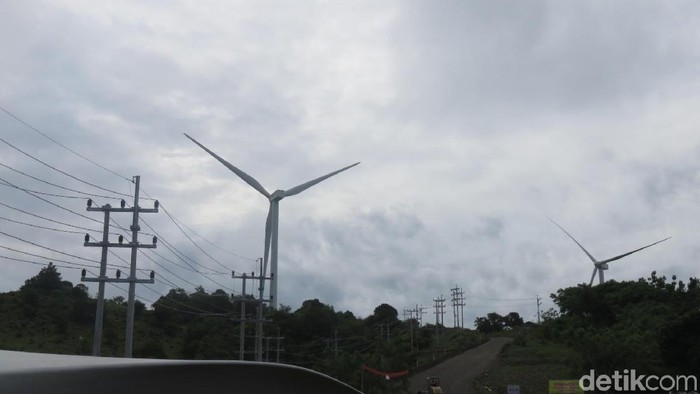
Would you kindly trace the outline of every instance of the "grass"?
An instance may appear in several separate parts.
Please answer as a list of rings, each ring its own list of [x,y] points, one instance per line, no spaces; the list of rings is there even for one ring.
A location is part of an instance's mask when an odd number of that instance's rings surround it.
[[[571,366],[575,364],[576,356],[572,349],[559,344],[544,342],[533,336],[526,338],[524,332],[513,333],[514,341],[504,347],[496,363],[486,372],[476,379],[470,392],[480,394],[507,393],[507,385],[519,385],[521,394],[535,393],[540,394],[549,392],[549,380],[563,380],[578,379]]]

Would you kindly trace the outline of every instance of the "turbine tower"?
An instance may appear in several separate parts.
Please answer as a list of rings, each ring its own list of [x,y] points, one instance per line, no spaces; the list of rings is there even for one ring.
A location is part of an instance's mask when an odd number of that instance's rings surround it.
[[[645,246],[620,255],[607,259],[600,261],[596,260],[577,240],[562,227],[549,217],[549,220],[562,230],[566,234],[582,249],[591,260],[594,264],[594,268],[589,285],[590,287],[594,280],[596,273],[598,273],[599,277],[599,284],[602,284],[604,281],[604,271],[609,269],[608,263],[622,258],[662,242],[671,238],[669,237]]]
[[[184,135],[215,158],[245,182],[267,198],[270,204],[266,221],[265,232],[265,243],[263,276],[266,276],[268,263],[268,257],[270,261],[271,282],[270,287],[270,298],[272,307],[277,309],[277,285],[278,279],[277,270],[278,266],[277,262],[278,254],[278,231],[279,201],[286,197],[296,195],[328,178],[346,170],[359,164],[358,162],[302,184],[294,187],[288,190],[277,190],[271,194],[256,180],[252,177],[231,164],[207,148],[185,133]],[[264,280],[261,285],[264,289]]]

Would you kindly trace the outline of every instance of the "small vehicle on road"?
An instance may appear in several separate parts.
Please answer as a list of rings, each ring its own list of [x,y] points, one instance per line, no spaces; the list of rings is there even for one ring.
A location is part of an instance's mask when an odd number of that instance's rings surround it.
[[[417,394],[442,394],[444,393],[440,385],[440,379],[437,377],[427,377],[427,381],[426,386],[427,384],[427,389],[424,391],[419,390]]]

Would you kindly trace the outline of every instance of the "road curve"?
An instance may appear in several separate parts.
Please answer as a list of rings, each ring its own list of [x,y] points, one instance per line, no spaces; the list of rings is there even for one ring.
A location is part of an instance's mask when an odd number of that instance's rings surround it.
[[[440,378],[443,391],[447,394],[459,393],[464,394],[468,393],[472,380],[487,369],[497,357],[503,346],[511,340],[510,338],[494,337],[484,344],[469,350],[434,367],[419,373],[411,377],[411,389],[410,393],[415,393],[419,390],[425,390],[426,380],[427,376],[435,376]]]

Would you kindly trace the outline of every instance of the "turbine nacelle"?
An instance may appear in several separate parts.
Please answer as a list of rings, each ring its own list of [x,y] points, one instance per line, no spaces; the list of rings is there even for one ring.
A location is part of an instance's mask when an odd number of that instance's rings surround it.
[[[608,263],[599,263],[594,265],[599,269],[604,270],[608,270],[609,268],[609,267]]]
[[[271,194],[269,198],[270,201],[279,201],[284,198],[286,197],[286,191],[282,190],[277,190]]]

